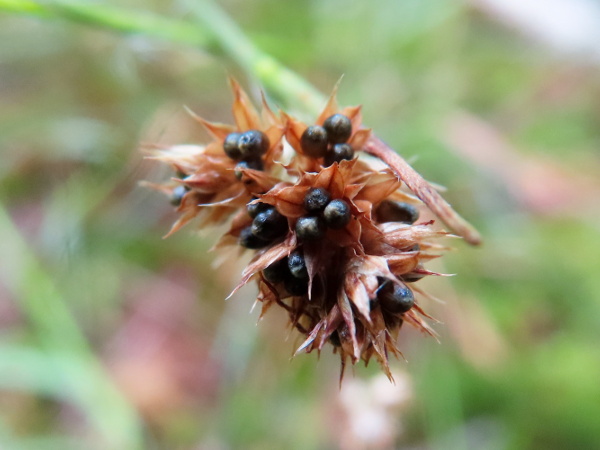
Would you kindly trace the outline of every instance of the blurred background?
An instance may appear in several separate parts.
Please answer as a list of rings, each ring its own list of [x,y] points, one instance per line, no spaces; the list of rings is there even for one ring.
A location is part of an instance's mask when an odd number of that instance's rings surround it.
[[[217,265],[218,256],[207,252],[221,231],[185,229],[163,241],[176,213],[161,194],[138,186],[140,180],[163,181],[171,174],[142,157],[143,144],[203,143],[209,138],[183,110],[184,105],[210,120],[230,122],[231,97],[225,76],[232,73],[256,96],[260,87],[233,62],[190,45],[103,29],[69,16],[62,19],[14,14],[20,1],[1,0],[0,7],[0,449],[314,449],[318,448],[491,449],[591,449],[600,447],[600,201],[600,4],[593,0],[377,0],[370,2],[323,1],[229,0],[219,3],[252,42],[327,93],[344,73],[338,97],[342,105],[363,104],[364,122],[408,159],[425,178],[447,187],[446,199],[482,232],[485,242],[479,249],[454,240],[455,250],[429,268],[458,275],[421,281],[442,303],[422,300],[425,309],[442,322],[434,325],[441,342],[404,328],[399,339],[407,361],[393,361],[394,386],[373,366],[356,365],[338,389],[339,358],[328,351],[289,359],[299,342],[280,311],[271,310],[257,327],[258,311],[249,313],[256,292],[252,286],[225,301],[248,259]],[[194,23],[188,3],[125,0],[106,4]]]

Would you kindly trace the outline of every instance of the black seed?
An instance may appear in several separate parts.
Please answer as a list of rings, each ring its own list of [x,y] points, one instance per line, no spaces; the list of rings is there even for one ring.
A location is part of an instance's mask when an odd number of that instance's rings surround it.
[[[299,240],[317,240],[321,238],[325,235],[326,230],[326,226],[324,221],[320,217],[314,216],[305,216],[299,218],[296,223],[295,231]]]
[[[298,250],[296,250],[289,255],[288,260],[288,267],[289,271],[294,277],[302,279],[306,279],[309,277],[304,256],[302,252]]]
[[[382,284],[378,291],[377,296],[381,304],[382,308],[392,313],[404,313],[410,310],[414,304],[414,297],[413,293],[409,288],[402,284],[394,283],[388,280]]]
[[[412,272],[401,275],[402,280],[405,282],[410,282],[408,283],[416,282],[425,277],[425,274],[417,272]],[[423,270],[423,266],[420,264],[414,269],[417,270]]]
[[[253,234],[250,225],[242,230],[239,236],[239,243],[244,247],[251,249],[258,249],[267,246],[270,242],[264,240],[257,237]]]
[[[354,157],[354,151],[352,147],[348,144],[344,143],[340,143],[334,145],[332,149],[328,151],[324,159],[324,166],[328,167],[335,162],[340,162],[343,160],[352,160]]]
[[[263,275],[266,280],[272,283],[278,283],[284,281],[285,277],[289,277],[288,260],[289,258],[285,257],[273,263],[269,266],[263,270]]]
[[[314,125],[307,128],[301,136],[301,145],[303,152],[309,156],[316,158],[322,157],[326,154],[328,141],[327,133],[323,127],[316,125]]]
[[[284,286],[287,291],[292,295],[298,296],[307,294],[308,290],[308,279],[301,279],[293,277],[289,277],[284,280]]]
[[[183,185],[179,185],[173,189],[172,194],[171,192],[170,203],[174,206],[180,206],[182,200],[184,196],[189,190],[190,189]]]
[[[270,240],[284,235],[288,230],[288,225],[287,218],[279,213],[275,208],[271,206],[264,211],[259,213],[254,219],[251,226],[252,232],[255,236],[265,240]]]
[[[337,331],[335,331],[330,335],[329,339],[332,344],[333,345],[337,347],[341,347],[341,343],[339,335]]]
[[[254,218],[260,213],[272,207],[273,206],[266,203],[259,202],[257,203],[249,203],[247,206],[247,210],[250,217]]]
[[[242,134],[234,132],[227,135],[223,143],[223,148],[227,156],[233,160],[237,160],[241,159],[242,155],[241,151],[239,147],[239,139]]]
[[[385,200],[379,204],[375,211],[376,218],[380,222],[401,222],[411,224],[417,221],[419,217],[419,211],[415,206],[408,203],[390,200]]]
[[[322,211],[330,201],[330,195],[328,191],[324,189],[320,188],[311,188],[305,196],[304,201],[304,205],[305,209],[309,212],[316,213]]]
[[[326,207],[323,213],[324,220],[328,227],[335,229],[340,229],[346,226],[349,222],[351,218],[351,214],[349,205],[345,201],[340,199],[336,199],[331,201]]]
[[[323,126],[326,130],[329,142],[333,144],[346,142],[352,134],[352,125],[350,120],[347,116],[340,114],[335,114],[324,120]]]
[[[250,130],[250,131],[243,132],[239,138],[238,145],[242,157],[246,159],[251,158],[257,158],[263,155],[268,149],[270,144],[267,136],[263,132],[256,130]]]
[[[242,179],[242,171],[239,169],[249,169],[258,170],[262,171],[264,167],[261,159],[251,159],[245,160],[240,162],[235,166],[234,173],[237,179]]]

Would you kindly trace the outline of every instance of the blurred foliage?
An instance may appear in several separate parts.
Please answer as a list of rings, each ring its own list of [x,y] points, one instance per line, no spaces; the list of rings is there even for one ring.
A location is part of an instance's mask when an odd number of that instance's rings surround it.
[[[175,216],[164,197],[136,185],[141,179],[164,180],[168,175],[142,159],[141,144],[200,142],[207,138],[184,113],[183,104],[211,120],[229,121],[230,96],[225,78],[227,70],[257,88],[234,61],[219,59],[194,44],[212,42],[129,34],[68,20],[5,14],[0,17],[0,203],[0,240],[4,243],[0,265],[0,447],[14,449],[123,448],[333,448],[343,441],[336,355],[289,357],[295,343],[293,334],[287,341],[283,317],[274,311],[256,328],[257,314],[248,315],[253,292],[249,289],[224,302],[244,264],[244,259],[216,268],[208,251],[217,233],[209,230],[198,237],[185,230],[166,240],[160,239]],[[395,446],[415,448],[555,449],[596,448],[600,439],[600,349],[600,301],[598,208],[600,123],[598,67],[554,52],[495,22],[464,1],[377,0],[373,2],[229,0],[221,4],[254,43],[327,92],[344,73],[339,95],[341,104],[363,104],[365,121],[431,180],[446,186],[449,201],[480,228],[487,243],[479,250],[460,243],[439,268],[459,275],[451,280],[427,280],[428,287],[447,304],[424,303],[444,323],[435,325],[442,345],[405,329],[400,335],[408,362],[395,362],[395,371],[408,373],[414,390],[411,404],[393,417],[399,431]],[[465,112],[486,124],[511,152],[506,167],[487,166],[457,150],[448,136],[458,114]],[[118,2],[129,11],[154,12],[175,28],[196,23],[188,2],[128,1]],[[347,379],[373,379],[377,369],[358,367]],[[553,194],[556,184],[572,188],[566,197]],[[19,2],[1,2],[6,11]]]

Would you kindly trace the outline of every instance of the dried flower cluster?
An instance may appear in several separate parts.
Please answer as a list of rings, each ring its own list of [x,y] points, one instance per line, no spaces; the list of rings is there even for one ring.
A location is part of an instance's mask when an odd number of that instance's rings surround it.
[[[423,268],[423,263],[438,256],[443,247],[431,240],[449,233],[432,228],[433,221],[419,222],[419,212],[424,206],[419,199],[406,190],[398,176],[379,160],[361,155],[372,138],[370,130],[362,127],[360,107],[337,108],[334,93],[315,123],[308,125],[284,113],[276,115],[263,99],[261,114],[256,110],[238,84],[231,81],[235,98],[233,109],[235,126],[212,123],[194,116],[209,132],[214,141],[205,146],[175,146],[157,151],[153,158],[169,164],[178,175],[169,182],[157,187],[169,195],[180,216],[169,235],[197,217],[201,225],[229,222],[229,229],[216,246],[233,246],[254,251],[254,257],[244,271],[237,289],[252,280],[257,280],[259,292],[257,300],[262,306],[261,316],[274,304],[287,310],[291,325],[306,337],[296,353],[320,350],[329,343],[341,357],[342,371],[348,358],[354,363],[374,357],[389,377],[388,352],[400,356],[396,343],[399,328],[406,322],[432,335],[422,316],[426,316],[414,294],[425,295],[414,283],[433,273]]]

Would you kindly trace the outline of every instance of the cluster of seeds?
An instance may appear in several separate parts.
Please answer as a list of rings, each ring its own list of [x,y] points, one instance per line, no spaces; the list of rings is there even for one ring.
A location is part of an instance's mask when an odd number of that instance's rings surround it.
[[[263,203],[248,203],[247,208],[248,215],[253,219],[252,224],[244,228],[241,232],[239,238],[240,245],[250,249],[259,249],[271,244],[283,237],[288,232],[288,223],[287,218],[278,212],[273,206]]]
[[[230,228],[216,246],[237,245],[256,252],[236,289],[253,280],[258,282],[262,314],[274,303],[288,311],[290,322],[306,339],[297,351],[321,350],[327,342],[332,343],[344,363],[348,357],[354,363],[361,359],[367,362],[374,356],[389,376],[388,352],[399,355],[395,340],[404,321],[428,333],[433,333],[421,316],[425,315],[414,296],[425,294],[411,284],[433,273],[424,269],[423,262],[438,256],[430,239],[446,234],[432,229],[431,222],[419,224],[419,200],[401,190],[402,182],[389,170],[377,170],[359,156],[371,133],[360,126],[360,107],[351,107],[338,111],[333,97],[314,125],[306,125],[283,113],[279,118],[265,105],[260,116],[239,86],[233,83],[235,97],[234,112],[236,128],[198,119],[216,139],[210,145],[194,148],[172,148],[160,153],[156,158],[170,164],[178,174],[171,183],[157,187],[168,194],[181,216],[172,228],[171,234],[193,219],[200,218],[203,224],[223,223],[230,218]],[[290,161],[279,163],[286,141],[296,151]]]
[[[352,133],[352,124],[350,120],[347,116],[338,113],[329,117],[324,121],[322,126],[318,125],[309,126],[304,132],[301,137],[301,145],[302,149],[305,154],[314,158],[323,158],[323,166],[328,167],[335,162],[340,162],[343,160],[350,160],[354,158],[355,152],[351,145],[347,143]]]
[[[223,150],[228,157],[237,162],[235,170],[235,174],[238,179],[241,179],[242,173],[241,169],[264,170],[264,165],[262,159],[263,156],[269,148],[270,144],[267,136],[259,130],[250,130],[242,133],[234,132],[227,135],[223,143]]]

